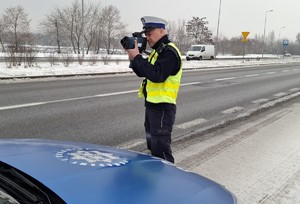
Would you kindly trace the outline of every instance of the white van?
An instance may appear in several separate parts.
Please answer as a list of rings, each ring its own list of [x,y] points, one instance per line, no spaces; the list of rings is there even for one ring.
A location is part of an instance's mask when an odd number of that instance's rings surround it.
[[[209,59],[211,60],[215,58],[215,49],[214,45],[204,45],[198,44],[196,45],[192,45],[187,53],[186,58],[187,61],[192,60],[196,60]]]

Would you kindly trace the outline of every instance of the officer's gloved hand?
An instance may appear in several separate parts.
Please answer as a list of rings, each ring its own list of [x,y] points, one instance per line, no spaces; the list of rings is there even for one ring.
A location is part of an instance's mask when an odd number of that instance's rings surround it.
[[[130,60],[129,68],[133,68],[133,61]]]

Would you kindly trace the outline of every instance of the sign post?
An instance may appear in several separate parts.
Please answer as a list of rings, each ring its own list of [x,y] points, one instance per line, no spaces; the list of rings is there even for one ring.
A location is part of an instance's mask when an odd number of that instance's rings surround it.
[[[283,47],[283,54],[282,52],[283,56],[283,60],[286,55],[286,49],[289,44],[289,40],[285,39],[285,41],[284,39],[282,43]]]
[[[247,39],[247,38],[250,32],[242,32],[242,37],[243,35],[242,42],[244,44],[243,47],[244,47],[243,54],[243,62],[244,60],[245,52],[245,48],[246,42],[250,41]]]

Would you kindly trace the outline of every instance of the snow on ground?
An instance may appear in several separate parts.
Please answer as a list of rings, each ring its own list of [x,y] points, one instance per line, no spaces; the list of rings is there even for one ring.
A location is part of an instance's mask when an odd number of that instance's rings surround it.
[[[113,73],[127,72],[131,72],[131,70],[128,66],[129,62],[127,59],[127,55],[113,55],[115,56],[110,56],[110,60],[106,63],[99,61],[92,65],[91,63],[85,62],[81,65],[76,61],[72,63],[68,66],[65,66],[61,63],[52,66],[47,62],[39,62],[33,67],[26,67],[23,65],[15,67],[8,68],[6,63],[2,62],[0,64],[0,79],[19,77],[47,76],[71,75],[90,74]],[[241,56],[218,56],[217,60],[188,61],[183,60],[183,69],[195,68],[199,69],[203,68],[213,68],[220,67],[218,68],[233,66],[243,66],[260,65],[272,63],[284,63],[300,61],[300,58],[293,57],[285,58],[276,58],[276,56],[272,58],[258,59],[255,55],[250,59],[245,59]]]

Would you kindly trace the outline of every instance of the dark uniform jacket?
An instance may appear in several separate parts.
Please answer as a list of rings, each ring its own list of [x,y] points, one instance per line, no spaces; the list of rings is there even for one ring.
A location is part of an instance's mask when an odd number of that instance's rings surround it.
[[[156,82],[158,83],[163,82],[171,75],[176,75],[180,69],[180,65],[181,61],[180,62],[179,55],[169,46],[165,46],[170,42],[168,35],[164,35],[152,48],[157,51],[159,55],[154,65],[151,64],[148,60],[143,58],[141,55],[137,55],[132,61],[130,66],[136,74],[137,76],[146,78],[151,81],[155,83]],[[145,105],[147,108],[164,109],[169,109],[174,108],[175,104],[161,103],[157,104],[151,103],[145,100]]]

